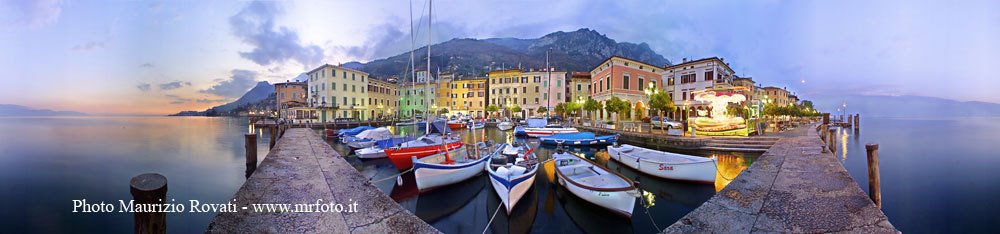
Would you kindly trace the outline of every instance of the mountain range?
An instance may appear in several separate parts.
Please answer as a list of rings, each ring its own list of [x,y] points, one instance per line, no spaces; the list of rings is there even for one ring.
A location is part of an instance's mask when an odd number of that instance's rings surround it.
[[[906,117],[910,118],[921,117],[967,117],[1000,116],[1000,104],[995,103],[971,101],[959,101],[941,98],[909,95],[899,96],[876,96],[851,95],[847,96],[822,96],[814,97],[814,105],[817,110],[834,113],[846,103],[848,112],[871,117]]]
[[[549,65],[561,71],[588,71],[609,57],[616,55],[638,60],[652,65],[661,66],[671,63],[670,61],[654,51],[645,43],[618,42],[594,30],[585,28],[569,32],[558,31],[535,39],[503,38],[475,39],[459,38],[433,45],[431,49],[431,66],[446,71],[453,71],[460,75],[483,76],[488,70],[504,68],[540,69],[545,66],[546,52],[549,51]],[[364,71],[375,77],[403,76],[408,72],[410,61],[408,52],[394,56],[371,61],[367,63],[352,62],[341,65]],[[426,45],[414,51],[417,69],[426,69]]]
[[[506,68],[540,69],[545,66],[546,52],[549,51],[549,65],[561,71],[588,71],[609,57],[616,55],[638,60],[652,65],[663,66],[671,62],[655,52],[645,43],[618,42],[594,30],[584,28],[576,31],[568,32],[557,31],[535,39],[503,38],[475,39],[454,39],[433,45],[431,49],[431,67],[440,67],[442,71],[452,71],[464,76],[484,76],[488,70]],[[262,81],[236,101],[201,111],[185,111],[173,115],[178,116],[231,115],[250,106],[264,106],[263,101],[274,100],[266,98],[274,94],[274,86]],[[375,77],[403,76],[409,72],[409,51],[397,55],[364,63],[352,62],[341,64],[342,66],[366,72]],[[426,46],[415,50],[417,69],[426,69],[426,56]],[[305,80],[305,74],[300,74],[295,80]]]
[[[71,111],[60,111],[44,109],[38,109],[25,106],[8,104],[0,104],[0,116],[87,116],[88,114],[79,112]]]
[[[185,111],[170,115],[173,116],[209,116],[234,115],[239,112],[247,109],[251,107],[258,107],[273,106],[275,101],[274,94],[275,96],[274,86],[265,81],[259,81],[253,88],[236,100],[225,104],[210,108],[204,111]]]

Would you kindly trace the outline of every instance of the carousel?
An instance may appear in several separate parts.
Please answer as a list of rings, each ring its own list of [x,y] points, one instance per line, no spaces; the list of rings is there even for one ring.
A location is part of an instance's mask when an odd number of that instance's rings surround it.
[[[748,136],[751,131],[748,127],[747,120],[740,116],[728,115],[725,113],[728,106],[732,103],[740,103],[747,100],[745,95],[729,90],[705,90],[694,93],[694,100],[699,102],[708,104],[708,109],[701,109],[697,111],[697,117],[689,119],[690,124],[698,135],[713,136]]]

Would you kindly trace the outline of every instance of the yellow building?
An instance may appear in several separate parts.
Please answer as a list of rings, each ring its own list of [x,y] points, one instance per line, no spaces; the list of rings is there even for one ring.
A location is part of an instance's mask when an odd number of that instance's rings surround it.
[[[487,76],[487,81],[489,84],[489,101],[488,105],[496,105],[505,115],[511,115],[506,109],[516,105],[524,109],[523,105],[528,103],[527,98],[523,92],[527,90],[522,86],[521,71],[517,69],[502,70],[490,71]],[[525,117],[524,115],[518,114],[516,116]],[[523,83],[527,83],[526,76]]]
[[[454,74],[449,72],[450,73],[442,73],[438,76],[436,88],[437,88],[435,103],[438,107],[443,108],[447,108],[449,111],[448,115],[454,115],[451,107],[453,93],[452,92],[452,85],[451,83],[454,78]]]
[[[375,78],[369,78],[367,91],[368,95],[368,103],[367,103],[370,119],[387,118],[395,116],[398,110],[399,98],[398,91],[399,87],[397,84]]]
[[[458,79],[451,81],[450,90],[451,94],[450,98],[451,102],[443,106],[450,110],[450,114],[457,114],[468,115],[474,117],[480,117],[485,116],[486,98],[486,78],[481,77],[475,78]]]
[[[779,106],[786,106],[791,104],[789,97],[789,92],[783,88],[773,87],[774,86],[763,87],[764,93],[763,101],[766,103],[773,103]]]
[[[307,73],[309,78],[308,85],[308,104],[318,112],[316,118],[322,122],[327,122],[331,121],[335,118],[348,118],[363,119],[367,116],[365,112],[368,96],[366,91],[368,86],[367,80],[368,74],[364,72],[348,68],[327,64],[325,64]]]

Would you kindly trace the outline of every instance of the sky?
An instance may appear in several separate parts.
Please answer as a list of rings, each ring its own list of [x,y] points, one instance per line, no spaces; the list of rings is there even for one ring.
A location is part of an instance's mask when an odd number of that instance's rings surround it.
[[[316,1],[306,0],[272,1],[140,1],[0,0],[0,104],[13,104],[50,109],[79,111],[99,115],[160,115],[186,110],[201,110],[233,100],[260,81],[277,82],[289,80],[320,65],[372,60],[406,52],[410,47],[410,1]],[[436,43],[455,38],[483,38],[502,37],[537,38],[552,32],[591,28],[620,42],[648,43],[653,50],[672,61],[718,56],[726,59],[740,76],[751,77],[764,86],[785,87],[805,99],[844,95],[918,95],[966,101],[1000,102],[1000,78],[990,70],[1000,62],[1000,1],[664,1],[592,1],[490,0],[482,1],[434,0],[432,40]],[[426,42],[426,0],[413,0],[412,5],[418,46]]]

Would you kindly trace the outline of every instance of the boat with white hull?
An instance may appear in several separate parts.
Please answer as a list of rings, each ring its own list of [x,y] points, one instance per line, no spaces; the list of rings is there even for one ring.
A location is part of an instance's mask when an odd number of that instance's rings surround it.
[[[359,158],[365,159],[384,158],[388,156],[385,153],[385,149],[394,147],[406,142],[416,139],[415,137],[410,137],[395,137],[388,139],[378,140],[372,145],[368,147],[355,150],[355,155]]]
[[[481,142],[473,146],[466,145],[455,149],[450,150],[445,153],[440,153],[421,158],[412,157],[414,174],[417,187],[421,191],[426,191],[435,188],[461,182],[482,173],[482,169],[487,163],[489,158],[488,155],[492,154],[492,147]]]
[[[515,126],[516,125],[512,122],[508,121],[505,121],[498,123],[497,126],[501,131],[507,131],[513,129]]]
[[[580,132],[576,128],[550,127],[543,127],[541,128],[525,128],[524,130],[526,134],[530,137],[534,137],[549,136],[556,134],[567,133],[575,133]]]
[[[489,175],[492,186],[501,200],[509,215],[520,199],[532,188],[538,168],[538,161],[536,155],[524,145],[517,146],[505,143],[499,146],[497,151],[490,156],[491,160],[490,164],[485,168]]]
[[[582,199],[630,218],[634,208],[638,192],[633,182],[621,175],[613,172],[590,161],[559,150],[552,156],[554,161],[559,184],[565,187],[569,192]]]
[[[674,153],[659,151],[626,144],[618,146],[608,146],[607,149],[610,157],[622,164],[646,174],[662,178],[668,179],[689,181],[711,183],[715,181],[717,173],[716,159]]]

